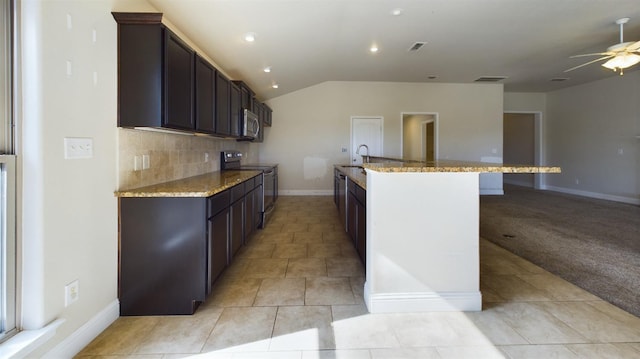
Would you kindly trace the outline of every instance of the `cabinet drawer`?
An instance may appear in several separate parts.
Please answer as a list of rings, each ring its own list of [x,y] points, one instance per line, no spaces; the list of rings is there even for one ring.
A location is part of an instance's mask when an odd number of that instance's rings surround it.
[[[244,182],[235,186],[230,189],[231,193],[231,203],[232,203],[242,198],[245,194],[245,184]]]
[[[208,209],[207,218],[215,215],[221,211],[229,207],[230,199],[230,190],[226,190],[222,192],[208,198],[208,202],[207,211]]]
[[[257,187],[263,184],[263,176],[261,175],[257,175],[259,176],[254,177],[255,185],[255,187]]]
[[[245,188],[245,193],[249,193],[255,186],[255,178],[251,178],[244,182]]]

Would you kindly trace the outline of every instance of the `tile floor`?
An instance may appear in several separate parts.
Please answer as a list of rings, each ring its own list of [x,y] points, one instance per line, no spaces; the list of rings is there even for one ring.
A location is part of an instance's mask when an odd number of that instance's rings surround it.
[[[77,355],[81,358],[357,358],[640,358],[640,319],[615,307],[526,261],[486,241],[481,239],[481,286],[484,311],[404,314],[368,314],[363,302],[364,270],[355,251],[343,232],[331,197],[280,197],[276,211],[267,228],[255,234],[223,275],[209,300],[192,316],[121,317]]]

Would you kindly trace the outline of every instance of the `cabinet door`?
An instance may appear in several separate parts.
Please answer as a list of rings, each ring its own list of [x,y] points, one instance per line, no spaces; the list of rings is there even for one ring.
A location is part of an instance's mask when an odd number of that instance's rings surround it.
[[[160,26],[120,24],[118,40],[118,126],[126,127],[145,126],[156,127],[161,125],[162,111],[162,77],[163,39],[164,35]]]
[[[209,249],[207,285],[207,294],[210,294],[213,283],[219,276],[228,264],[227,248],[229,235],[229,227],[228,223],[229,217],[229,209],[227,208],[209,219],[208,224],[208,236],[209,240],[208,247]]]
[[[215,111],[216,107],[215,96],[216,71],[214,67],[209,64],[210,63],[196,54],[195,67],[195,122],[197,131],[213,134],[215,131]]]
[[[216,134],[226,136],[230,136],[230,82],[225,76],[218,72],[216,76]]]
[[[363,203],[357,202],[357,224],[356,245],[357,251],[363,263],[366,265],[366,205]]]
[[[255,228],[255,221],[254,214],[255,208],[255,202],[254,198],[256,192],[254,188],[246,194],[245,199],[245,243],[248,241],[249,237],[253,232]]]
[[[264,188],[262,184],[260,184],[255,188],[254,199],[254,228],[262,228],[263,223],[263,213],[262,213],[264,197]]]
[[[195,128],[193,112],[194,96],[194,60],[195,52],[179,39],[177,36],[167,29],[165,29],[165,81],[164,86],[165,116],[162,124],[167,127],[179,129],[192,130]]]
[[[230,86],[230,132],[231,136],[236,137],[240,137],[241,131],[241,119],[243,115],[241,104],[241,92],[240,87],[233,83]]]
[[[239,199],[231,205],[231,222],[231,233],[230,237],[229,246],[228,257],[230,261],[242,245],[244,241],[244,219],[243,215],[244,209],[244,199]]]
[[[357,201],[355,196],[353,192],[348,191],[347,210],[347,232],[355,247],[357,238],[357,218],[358,220],[357,213]]]
[[[272,111],[270,107],[265,104],[263,104],[264,116],[264,126],[267,127],[271,127],[272,125]]]

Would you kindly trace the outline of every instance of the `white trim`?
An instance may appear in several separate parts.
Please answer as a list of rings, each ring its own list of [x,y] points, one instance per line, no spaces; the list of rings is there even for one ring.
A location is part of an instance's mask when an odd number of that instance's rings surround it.
[[[279,195],[288,196],[333,196],[334,193],[333,190],[279,190]]]
[[[44,356],[44,358],[69,358],[73,357],[77,354],[119,317],[120,306],[117,298],[96,315],[61,342]]]
[[[482,195],[504,195],[504,190],[500,189],[486,189],[480,188],[479,190],[479,194]]]
[[[598,199],[608,200],[618,202],[635,205],[640,205],[640,198],[636,197],[630,197],[613,195],[595,192],[586,191],[554,186],[544,186],[542,189],[586,197]]]
[[[365,302],[370,313],[397,313],[420,312],[472,311],[482,311],[482,296],[480,291],[474,292],[432,292],[410,293],[377,294],[371,295],[365,282]]]
[[[58,327],[65,321],[62,319],[58,319],[42,328],[34,330],[25,330],[20,332],[8,340],[0,345],[0,358],[25,358],[34,350],[52,338],[56,333]]]

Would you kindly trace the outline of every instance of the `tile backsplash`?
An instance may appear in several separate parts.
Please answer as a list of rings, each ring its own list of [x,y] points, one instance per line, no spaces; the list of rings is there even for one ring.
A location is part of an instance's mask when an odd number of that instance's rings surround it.
[[[130,129],[118,128],[118,186],[120,190],[145,186],[180,179],[220,170],[220,154],[222,150],[234,149],[244,152],[244,163],[258,162],[258,145],[247,142],[238,142],[234,140],[209,137]],[[149,159],[149,169],[134,171],[135,156],[139,156],[141,161],[143,155],[147,155]]]

